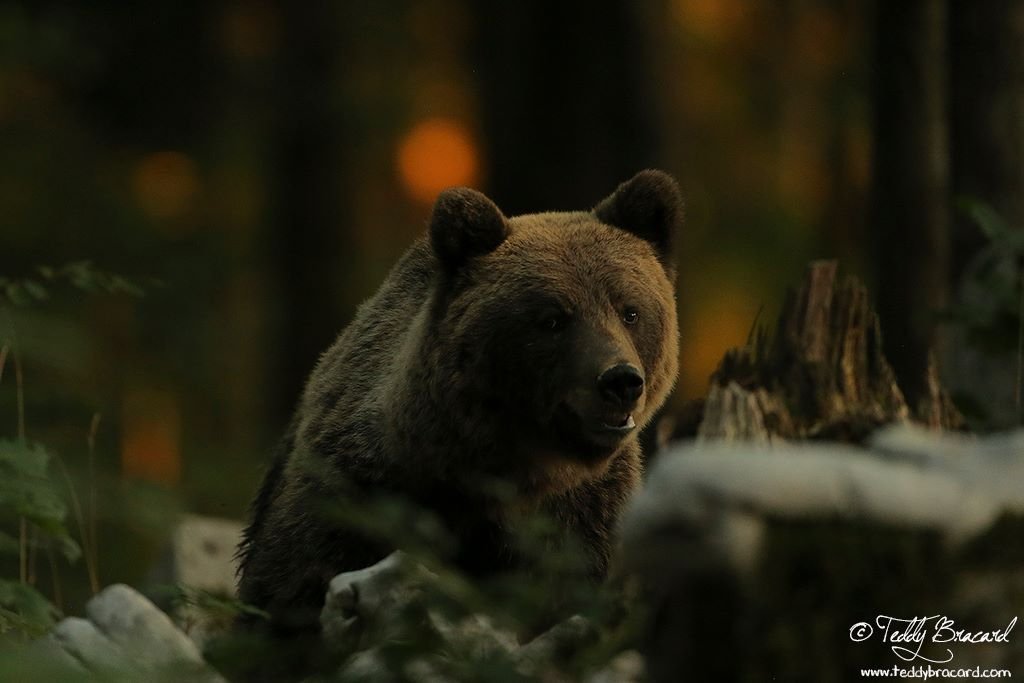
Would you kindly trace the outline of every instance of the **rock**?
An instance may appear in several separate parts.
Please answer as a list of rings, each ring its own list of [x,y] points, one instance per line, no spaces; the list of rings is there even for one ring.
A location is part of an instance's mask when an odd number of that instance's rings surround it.
[[[173,533],[170,553],[169,572],[165,570],[161,583],[172,583],[183,587],[188,591],[205,593],[218,598],[233,598],[236,594],[236,573],[238,564],[234,554],[242,535],[243,525],[236,521],[196,515],[184,515]],[[204,610],[194,604],[186,603],[175,608],[172,613],[174,619],[200,647],[204,647],[211,637],[224,633],[230,628],[230,618],[223,615],[219,617],[209,610]]]
[[[661,535],[665,528],[691,528],[721,543],[737,527],[728,520],[770,517],[794,520],[824,518],[859,520],[937,530],[954,541],[968,539],[991,525],[1004,510],[1024,500],[1017,491],[996,480],[982,484],[978,470],[967,465],[968,455],[960,462],[938,456],[895,459],[884,454],[837,444],[792,444],[770,447],[753,445],[708,443],[690,447],[681,446],[663,455],[650,474],[646,490],[635,499],[624,519],[626,562],[643,555],[639,548],[649,544],[649,536]],[[738,562],[757,548],[729,542],[727,555]],[[756,535],[740,534],[745,541],[756,542]]]
[[[686,677],[698,680],[846,680],[857,667],[904,665],[886,646],[854,643],[845,634],[853,625],[887,615],[903,617],[942,615],[955,620],[958,628],[989,631],[1006,627],[1012,617],[1024,613],[1020,568],[1024,555],[1024,495],[1024,431],[982,438],[937,433],[905,424],[884,429],[868,438],[869,449],[827,443],[767,445],[705,442],[678,446],[661,456],[649,474],[646,489],[634,499],[623,519],[623,563],[642,579],[658,621],[652,622],[644,640],[651,681],[668,681]],[[1010,643],[949,646],[958,666],[1007,666],[1024,660],[1024,647],[1012,639]]]
[[[543,633],[521,647],[514,655],[522,670],[532,672],[540,672],[552,661],[565,652],[571,652],[585,642],[593,639],[597,634],[592,624],[582,616],[574,615]]]
[[[338,575],[331,581],[321,619],[324,637],[329,647],[350,657],[339,673],[344,680],[380,680],[450,681],[452,662],[499,662],[507,671],[530,676],[547,676],[546,680],[561,680],[551,662],[595,638],[595,630],[585,618],[575,615],[522,645],[514,632],[498,624],[488,615],[441,608],[436,598],[445,580],[399,551],[370,567]],[[383,650],[395,642],[430,642],[434,644],[400,666],[401,676],[391,669],[395,665]]]
[[[1024,429],[991,435],[982,438],[960,433],[938,433],[907,425],[890,427],[875,433],[869,443],[873,451],[889,458],[911,460],[948,472],[959,480],[991,497],[993,504],[1007,510],[1024,510],[1024,489],[1019,485],[1024,479]]]
[[[621,653],[617,656],[606,666],[586,679],[586,683],[639,683],[645,680],[646,665],[643,656],[635,650],[630,650]]]
[[[115,584],[103,590],[86,604],[86,613],[97,629],[113,642],[137,657],[140,664],[157,667],[185,662],[202,663],[202,657],[196,645],[175,626],[169,617],[139,593],[124,584]]]
[[[124,670],[126,665],[135,670],[134,664],[123,649],[100,632],[92,622],[82,618],[70,617],[61,621],[54,629],[48,637],[64,652],[87,669],[98,674],[107,674]]]
[[[23,650],[24,657],[22,661],[26,664],[27,674],[16,678],[12,676],[13,680],[31,680],[30,675],[37,680],[79,680],[90,675],[82,660],[69,652],[59,640],[48,636],[36,640]]]
[[[401,627],[399,613],[404,606],[418,603],[421,594],[423,582],[435,578],[433,574],[398,550],[371,567],[340,574],[331,580],[321,615],[321,623],[325,640],[331,647],[345,651],[352,651],[364,648],[373,642],[386,638]]]
[[[74,617],[63,619],[46,638],[43,647],[57,646],[68,657],[87,671],[105,678],[112,677],[130,680],[151,679],[155,676],[157,680],[183,680],[214,683],[224,680],[205,664],[196,645],[174,625],[170,618],[139,593],[127,586],[118,584],[108,587],[90,600],[86,607],[88,620]]]
[[[174,532],[172,541],[174,578],[177,582],[190,587],[225,596],[235,596],[237,564],[235,552],[242,537],[243,525],[238,521],[195,515],[184,515]]]

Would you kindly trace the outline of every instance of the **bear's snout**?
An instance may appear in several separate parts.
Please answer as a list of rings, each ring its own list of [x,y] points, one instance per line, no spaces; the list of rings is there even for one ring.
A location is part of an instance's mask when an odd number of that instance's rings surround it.
[[[644,391],[644,379],[639,369],[628,363],[620,363],[607,369],[598,376],[597,383],[599,393],[606,402],[618,408],[627,409],[633,408]]]

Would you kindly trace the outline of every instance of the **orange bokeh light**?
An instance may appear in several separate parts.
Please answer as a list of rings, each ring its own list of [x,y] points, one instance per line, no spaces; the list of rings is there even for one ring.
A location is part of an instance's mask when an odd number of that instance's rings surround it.
[[[747,0],[676,0],[672,4],[672,10],[676,20],[681,26],[712,39],[723,38],[734,32],[744,19],[745,14],[750,10]]]
[[[457,121],[443,118],[432,118],[416,124],[400,143],[397,154],[398,169],[403,187],[416,201],[426,204],[433,202],[439,192],[447,187],[475,185],[478,181],[479,171],[478,151],[473,137],[465,125]]]
[[[199,176],[197,167],[194,161],[185,155],[174,151],[162,151],[147,155],[137,165],[133,172],[132,182],[136,200],[144,212],[155,219],[166,219],[181,215],[192,207],[199,190]]]
[[[179,482],[181,473],[180,435],[181,429],[180,411],[176,397],[166,392],[142,389],[128,391],[124,398],[122,434],[122,472],[128,478],[144,480],[172,487]]]

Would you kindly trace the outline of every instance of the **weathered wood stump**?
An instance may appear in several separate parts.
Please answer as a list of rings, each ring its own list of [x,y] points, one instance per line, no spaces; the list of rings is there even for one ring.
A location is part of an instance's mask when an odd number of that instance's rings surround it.
[[[780,438],[790,440],[820,439],[859,442],[881,425],[911,420],[939,430],[961,430],[964,421],[940,384],[934,362],[928,362],[927,392],[916,406],[910,407],[883,352],[879,322],[864,285],[851,275],[838,280],[836,261],[811,262],[803,282],[796,290],[789,292],[773,333],[757,328],[746,346],[728,351],[712,377],[709,393],[705,399],[697,436],[709,439],[736,439],[768,442]]]
[[[977,643],[948,643],[932,636],[946,618],[962,629],[1009,635],[1024,607],[1021,566],[1024,499],[1017,484],[1024,469],[1024,432],[981,438],[949,432],[963,429],[964,421],[940,383],[934,362],[929,358],[920,399],[910,406],[883,349],[880,326],[865,287],[852,277],[838,279],[835,261],[812,262],[801,285],[788,295],[774,330],[756,329],[745,347],[728,351],[716,371],[701,411],[681,418],[684,435],[698,437],[695,442],[675,444],[659,456],[624,520],[623,563],[641,579],[652,618],[642,639],[650,680],[851,681],[865,668],[908,668],[917,665],[1014,669],[1024,665],[1024,648],[1013,638]],[[920,653],[931,660],[911,658],[883,637],[889,619],[922,619],[931,631]]]

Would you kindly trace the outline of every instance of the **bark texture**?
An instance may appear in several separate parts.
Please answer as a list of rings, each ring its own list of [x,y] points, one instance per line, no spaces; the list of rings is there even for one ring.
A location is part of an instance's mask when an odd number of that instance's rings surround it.
[[[960,429],[964,422],[940,383],[933,360],[926,363],[924,389],[915,407],[911,408],[884,351],[879,317],[871,307],[866,287],[853,277],[838,278],[835,261],[811,262],[802,284],[788,295],[773,335],[758,330],[748,346],[728,351],[715,374],[697,434],[702,438],[771,441],[775,439],[823,439],[859,442],[883,424],[915,420],[935,429]]]

